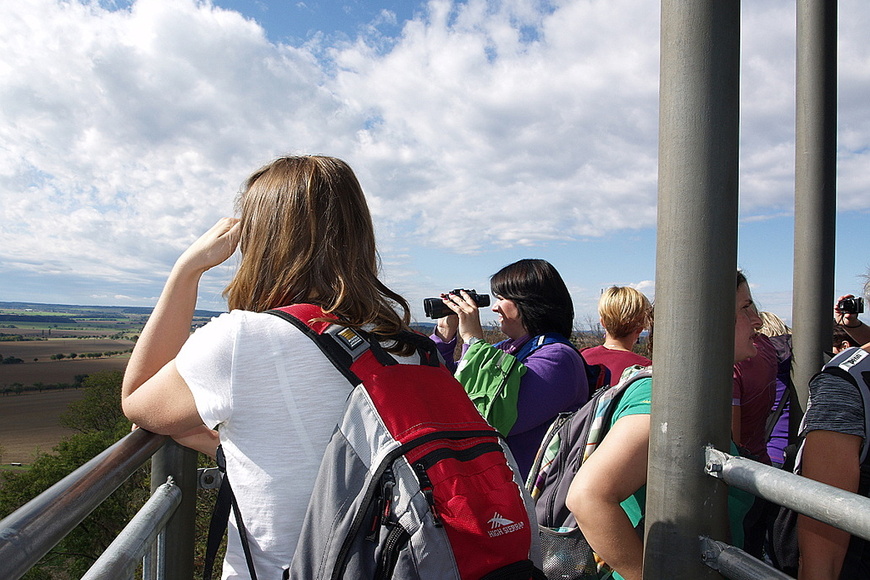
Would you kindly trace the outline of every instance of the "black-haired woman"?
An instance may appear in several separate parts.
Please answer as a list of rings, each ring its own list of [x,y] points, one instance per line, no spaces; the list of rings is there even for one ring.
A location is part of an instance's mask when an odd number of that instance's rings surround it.
[[[519,380],[515,421],[507,434],[507,442],[517,462],[522,478],[527,477],[542,439],[548,427],[559,413],[575,410],[588,400],[589,394],[585,362],[569,341],[573,326],[573,304],[566,285],[556,269],[548,261],[537,259],[524,259],[504,267],[491,277],[491,291],[495,298],[492,310],[497,314],[501,331],[509,338],[491,347],[520,359],[526,370]],[[450,367],[455,368],[454,354],[458,338],[463,341],[463,356],[467,353],[470,345],[484,340],[478,307],[465,291],[442,296],[445,304],[456,314],[439,319],[433,339]],[[524,356],[536,342],[544,343],[529,354]]]

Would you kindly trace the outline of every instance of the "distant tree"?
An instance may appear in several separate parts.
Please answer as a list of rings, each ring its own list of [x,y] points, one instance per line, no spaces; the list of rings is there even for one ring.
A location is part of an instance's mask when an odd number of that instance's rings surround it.
[[[53,356],[55,356],[55,359],[60,360],[65,358],[67,356],[63,355],[65,354],[59,353]]]
[[[97,432],[108,432],[116,436],[115,441],[129,431],[129,423],[121,410],[120,401],[120,387],[123,376],[122,371],[103,371],[88,375],[76,375],[75,380],[85,387],[85,392],[83,398],[70,404],[67,411],[60,418],[61,426],[84,433]]]
[[[27,471],[3,473],[0,488],[0,518],[4,517],[79,467],[129,432],[130,426],[121,412],[119,403],[122,372],[103,372],[92,375],[85,380],[86,393],[84,399],[73,405],[62,417],[63,424],[80,432],[62,441],[50,454],[40,453]],[[24,580],[38,580],[56,578],[78,578],[82,576],[148,497],[148,471],[146,466],[136,473],[24,576]]]
[[[74,352],[69,355],[69,358],[73,359],[77,358],[78,354]]]
[[[129,432],[130,424],[123,415],[120,406],[120,389],[123,373],[106,371],[89,375],[80,375],[86,389],[83,399],[71,405],[61,419],[63,425],[78,432],[62,442],[49,454],[40,454],[27,471],[0,473],[0,520],[7,515],[67,475]],[[24,580],[63,580],[81,577],[146,500],[149,494],[149,465],[146,464],[24,576]],[[217,490],[202,490],[197,495],[195,531],[196,542],[195,565],[195,577],[201,577],[205,551],[205,540]],[[213,466],[215,462],[200,454],[199,467]],[[222,561],[223,547],[218,554],[217,561]]]

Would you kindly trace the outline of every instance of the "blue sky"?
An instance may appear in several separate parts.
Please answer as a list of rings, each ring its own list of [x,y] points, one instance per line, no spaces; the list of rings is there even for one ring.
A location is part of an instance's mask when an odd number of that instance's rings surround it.
[[[580,329],[593,320],[598,293],[610,284],[633,285],[652,296],[654,288],[658,101],[658,3],[647,0],[289,1],[104,0],[100,2],[30,0],[0,5],[0,301],[153,306],[175,257],[220,216],[232,214],[234,197],[246,175],[275,156],[290,153],[329,154],[351,163],[366,190],[377,228],[385,281],[409,299],[422,318],[421,299],[458,286],[488,291],[488,276],[523,256],[553,261],[572,290]],[[791,316],[794,162],[794,3],[767,1],[742,4],[741,148],[739,265],[747,271],[758,303],[788,320]],[[870,43],[865,42],[870,6],[865,0],[840,0],[840,27],[837,293],[858,292],[870,261],[863,238],[870,214]],[[203,278],[199,307],[223,310],[220,294],[236,263],[232,260]]]

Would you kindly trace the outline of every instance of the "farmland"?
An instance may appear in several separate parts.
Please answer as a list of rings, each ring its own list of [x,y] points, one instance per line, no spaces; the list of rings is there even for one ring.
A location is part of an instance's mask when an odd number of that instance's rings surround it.
[[[150,313],[150,308],[75,306],[0,302],[0,366],[0,447],[3,453],[2,463],[18,462],[29,463],[36,448],[47,452],[70,432],[59,425],[58,418],[70,402],[80,399],[83,392],[76,388],[86,375],[105,370],[124,370],[135,342]],[[197,310],[192,327],[201,326],[217,313]]]
[[[74,432],[61,426],[58,419],[70,403],[79,400],[84,394],[83,389],[68,389],[61,391],[53,391],[25,393],[0,398],[0,445],[2,445],[2,463],[31,463],[35,451],[49,452],[64,437]]]

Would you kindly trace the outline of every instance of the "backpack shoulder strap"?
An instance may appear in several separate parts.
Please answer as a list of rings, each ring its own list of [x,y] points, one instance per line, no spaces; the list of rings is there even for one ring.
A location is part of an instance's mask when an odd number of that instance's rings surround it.
[[[307,304],[300,304],[266,311],[266,312],[290,323],[316,344],[327,358],[340,373],[353,385],[359,384],[362,380],[350,369],[354,362],[370,350],[370,344],[366,337],[353,329],[333,324],[331,320],[337,320],[336,317],[327,314],[318,306]]]
[[[234,513],[242,547],[250,575],[252,580],[257,580],[256,574],[248,540],[247,534],[237,502],[226,473],[226,462],[222,448],[219,444],[216,453],[216,458],[222,477],[214,510],[209,526],[203,572],[203,580],[211,580],[216,556],[222,539],[227,530],[230,508]]]
[[[586,448],[585,458],[593,451],[606,435],[610,428],[610,423],[617,406],[622,397],[631,385],[639,380],[652,377],[652,368],[635,365],[629,368],[634,369],[632,374],[628,375],[624,380],[613,386],[602,391],[597,397],[593,416],[589,434],[585,442]]]
[[[544,345],[556,343],[566,344],[576,351],[576,347],[565,337],[558,333],[546,333],[530,338],[514,355],[518,361],[522,361]]]
[[[783,392],[775,408],[768,416],[765,426],[765,441],[769,442],[771,438],[772,433],[784,411],[785,407],[789,402],[791,397],[791,392],[794,388],[792,379],[789,375]]]

